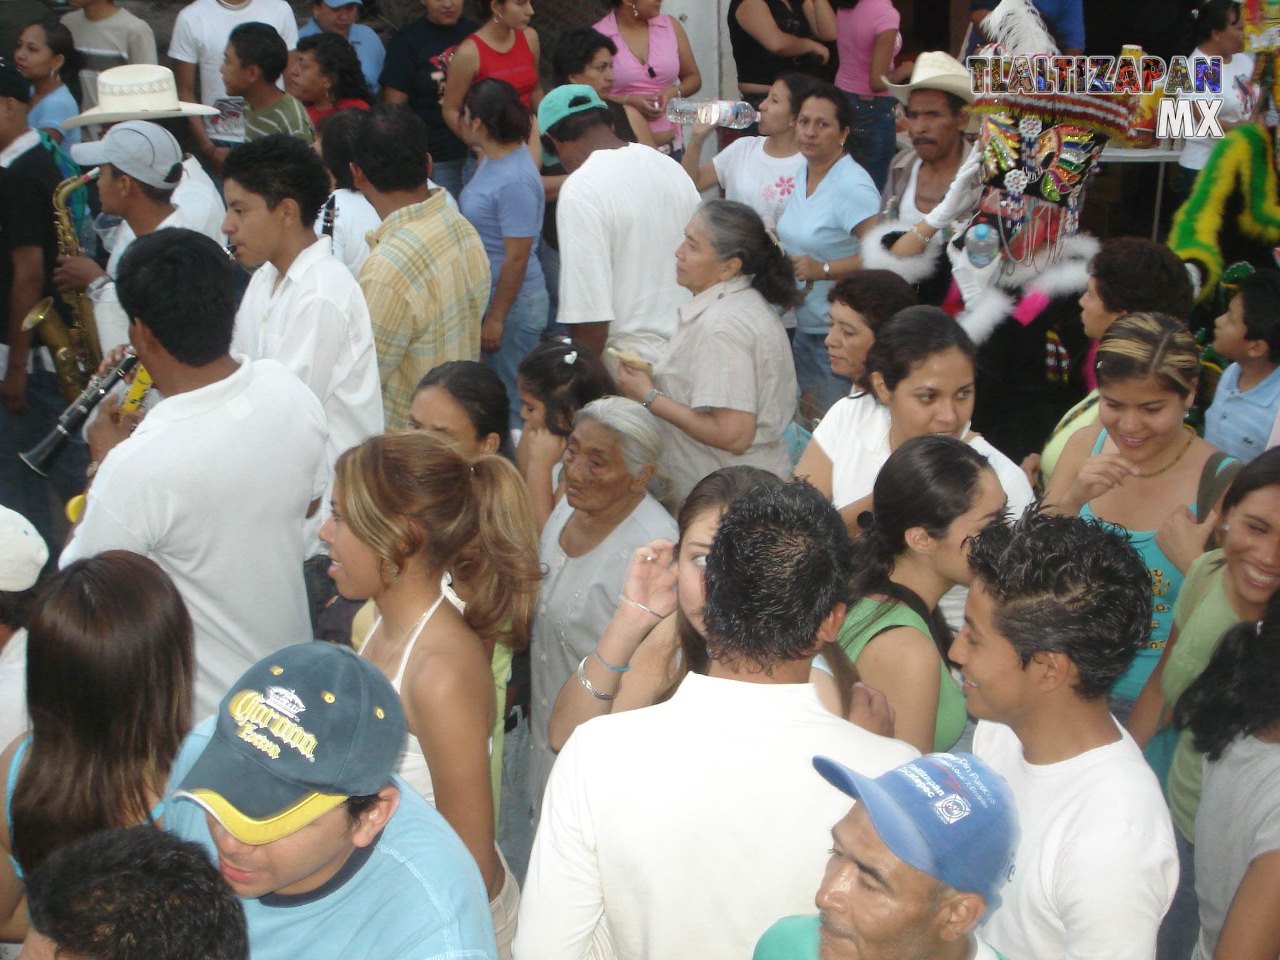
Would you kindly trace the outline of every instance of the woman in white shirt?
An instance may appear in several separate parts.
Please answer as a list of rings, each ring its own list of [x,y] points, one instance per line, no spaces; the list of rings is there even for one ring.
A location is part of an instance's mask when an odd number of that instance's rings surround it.
[[[1189,59],[1193,82],[1196,75],[1196,59],[1221,58],[1221,92],[1200,91],[1182,94],[1185,99],[1200,101],[1221,99],[1222,103],[1217,116],[1224,131],[1248,121],[1257,102],[1257,91],[1252,82],[1254,64],[1252,55],[1244,53],[1244,34],[1241,3],[1236,0],[1204,0],[1192,9],[1193,34],[1197,44]],[[1188,137],[1185,141],[1174,183],[1175,193],[1181,197],[1189,193],[1194,180],[1205,165],[1216,141],[1208,137]]]
[[[708,162],[700,163],[703,145],[715,126],[699,124],[694,127],[682,164],[700,192],[718,184],[726,199],[743,202],[759,214],[769,230],[774,230],[787,202],[794,193],[797,173],[804,160],[795,141],[795,121],[800,105],[812,82],[810,78],[797,74],[788,74],[775,81],[759,107],[759,136],[737,138]]]

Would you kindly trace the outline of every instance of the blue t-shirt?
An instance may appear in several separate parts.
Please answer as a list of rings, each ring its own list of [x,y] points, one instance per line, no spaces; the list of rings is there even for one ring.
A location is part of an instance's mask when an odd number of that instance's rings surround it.
[[[777,232],[787,256],[807,255],[821,262],[855,256],[860,250],[860,241],[850,233],[860,223],[879,214],[880,196],[870,175],[849,156],[843,156],[829,171],[812,195],[806,197],[807,163],[801,163],[796,175],[797,188],[778,221]],[[803,303],[796,311],[798,331],[810,334],[825,334],[827,330],[828,294],[834,281],[817,281],[810,287]]]
[[[379,81],[385,58],[385,49],[377,32],[367,25],[355,23],[350,28],[347,40],[355,50],[360,61],[363,75],[372,93],[377,94],[380,88]],[[321,29],[314,18],[298,30],[299,39],[321,33]]]
[[[62,134],[62,144],[66,147],[79,143],[81,138],[81,129],[77,127],[69,130],[64,130],[61,125],[63,121],[79,114],[81,111],[69,89],[64,84],[47,96],[29,110],[28,123],[30,128],[38,130],[55,130]]]
[[[499,272],[505,257],[504,238],[538,238],[541,232],[545,205],[545,196],[539,172],[527,149],[521,147],[500,158],[482,160],[476,172],[459,197],[459,206],[464,216],[476,229],[484,245],[491,269],[491,290],[496,287]],[[535,251],[531,252],[520,293],[524,294],[546,287],[541,266]]]
[[[1244,392],[1239,389],[1240,365],[1232,362],[1222,375],[1205,418],[1205,440],[1243,462],[1249,462],[1265,450],[1280,409],[1280,366],[1274,370],[1259,383]]]
[[[407,960],[497,960],[497,950],[486,892],[475,861],[442,816],[398,777],[393,778],[400,792],[399,806],[367,856],[357,851],[352,860],[364,859],[354,871],[341,870],[332,889],[302,895],[243,900],[252,960]],[[205,846],[216,864],[217,854],[207,829],[205,811],[195,800],[166,797],[164,829]],[[216,721],[211,718],[195,729],[185,740],[171,773],[171,789],[180,784],[210,740]]]

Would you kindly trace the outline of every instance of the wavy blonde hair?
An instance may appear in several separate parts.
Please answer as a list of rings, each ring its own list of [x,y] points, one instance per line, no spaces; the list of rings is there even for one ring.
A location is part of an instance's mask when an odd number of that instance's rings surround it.
[[[479,636],[506,643],[518,651],[526,645],[542,576],[538,558],[538,534],[523,481],[510,461],[493,454],[470,461],[449,437],[433,430],[378,435],[343,453],[335,466],[336,485],[341,491],[343,513],[354,534],[376,552],[383,561],[385,578],[392,581],[413,555],[420,555],[437,568],[450,571],[474,590],[463,617]]]

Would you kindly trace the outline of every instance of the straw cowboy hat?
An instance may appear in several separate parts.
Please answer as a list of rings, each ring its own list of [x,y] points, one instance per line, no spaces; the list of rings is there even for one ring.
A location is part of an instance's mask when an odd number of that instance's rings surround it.
[[[168,68],[155,65],[137,64],[120,66],[103,71],[97,78],[98,105],[62,122],[63,129],[70,129],[90,124],[101,124],[132,120],[151,120],[187,116],[213,116],[219,112],[213,107],[179,101],[174,75]]]
[[[956,96],[967,104],[974,100],[970,71],[959,61],[945,52],[922,52],[914,64],[909,84],[891,84],[885,77],[881,78],[890,92],[905,106],[912,91],[921,89],[936,90]],[[979,127],[979,118],[971,114],[966,132],[975,134]]]

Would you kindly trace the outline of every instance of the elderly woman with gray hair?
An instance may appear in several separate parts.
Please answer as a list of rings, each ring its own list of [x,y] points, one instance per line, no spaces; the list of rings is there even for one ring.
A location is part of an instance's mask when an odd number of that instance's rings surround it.
[[[695,296],[680,308],[678,328],[651,374],[623,361],[616,379],[621,393],[644,404],[661,422],[663,446],[661,463],[672,480],[674,503],[679,504],[700,479],[719,468],[740,463],[758,467],[788,479],[793,465],[783,433],[795,413],[797,386],[791,350],[778,313],[801,302],[791,264],[753,209],[737,201],[713,200],[703,204],[686,227],[684,240],[675,252],[677,281]]]
[[[562,459],[566,495],[553,510],[540,537],[540,560],[546,572],[538,599],[530,643],[532,692],[528,781],[536,823],[542,795],[555,757],[548,738],[548,722],[560,688],[592,651],[620,602],[624,603],[623,586],[633,551],[655,540],[676,540],[676,523],[651,490],[661,495],[665,482],[658,467],[663,444],[656,418],[636,401],[613,396],[592,401],[578,412]]]

